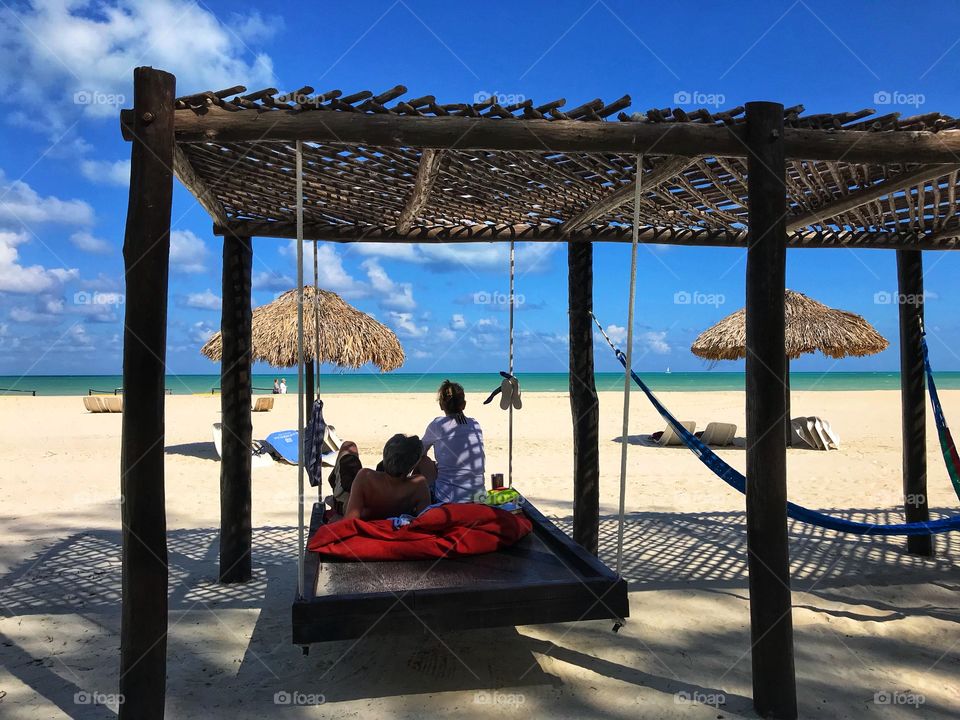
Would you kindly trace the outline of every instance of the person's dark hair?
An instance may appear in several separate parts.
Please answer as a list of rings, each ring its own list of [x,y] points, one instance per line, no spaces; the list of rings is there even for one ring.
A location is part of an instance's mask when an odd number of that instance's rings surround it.
[[[458,423],[462,424],[466,422],[463,413],[466,403],[464,388],[458,383],[445,379],[439,388],[437,397],[439,405],[446,415],[455,417]]]
[[[419,437],[415,435],[408,436],[403,434],[396,434],[388,440],[384,447],[382,464],[384,472],[394,477],[405,477],[416,465],[423,454],[423,444]]]

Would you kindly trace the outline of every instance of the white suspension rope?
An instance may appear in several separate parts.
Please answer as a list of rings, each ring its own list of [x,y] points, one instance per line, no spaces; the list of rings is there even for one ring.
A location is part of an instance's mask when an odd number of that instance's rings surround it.
[[[640,202],[642,190],[643,156],[637,155],[636,170],[630,270],[626,358],[627,359],[624,378],[623,417],[622,423],[619,510],[616,569],[619,576],[622,570],[626,489],[626,479],[629,439],[629,417],[630,395],[632,387],[630,372],[632,361],[635,298],[640,215]]]
[[[316,364],[314,398],[311,398],[311,407],[313,400],[319,398],[320,384],[320,339],[319,316],[319,298],[318,275],[318,242],[314,240],[313,247],[314,298],[313,307],[314,311],[315,353],[314,361]]]
[[[298,556],[298,589],[299,597],[304,597],[305,540],[304,519],[304,374],[303,281],[303,184],[302,161],[302,142],[298,140],[296,145],[296,213],[297,253],[297,338],[298,360],[298,532],[299,551]]]
[[[512,376],[514,372],[514,317],[515,295],[515,244],[512,238],[510,242],[509,259],[509,348],[508,372]],[[513,449],[513,415],[514,407],[512,399],[508,409],[508,487],[512,487]]]

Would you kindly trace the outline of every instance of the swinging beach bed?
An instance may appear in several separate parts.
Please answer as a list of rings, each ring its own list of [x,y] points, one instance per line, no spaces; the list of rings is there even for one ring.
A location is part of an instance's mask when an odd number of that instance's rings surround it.
[[[251,93],[240,87],[176,98],[174,76],[148,67],[134,73],[134,108],[121,112],[122,135],[132,143],[131,188],[124,249],[126,284],[122,459],[124,596],[121,635],[121,717],[156,718],[163,714],[167,615],[167,577],[163,486],[164,365],[170,217],[174,173],[212,217],[214,234],[223,237],[222,396],[224,435],[236,438],[221,465],[220,581],[245,581],[251,577],[250,470],[250,346],[252,236],[316,241],[405,243],[562,242],[567,245],[574,503],[572,542],[532,508],[533,545],[470,567],[451,565],[445,579],[417,588],[393,568],[398,590],[413,589],[414,611],[441,627],[485,626],[501,604],[511,623],[568,619],[607,590],[616,598],[624,582],[596,559],[599,521],[598,410],[594,381],[592,243],[632,241],[634,268],[638,242],[746,249],[747,406],[746,499],[754,703],[761,716],[796,717],[787,531],[786,450],[782,427],[785,400],[784,305],[786,248],[875,248],[896,250],[900,295],[923,298],[921,250],[956,250],[960,233],[957,204],[960,140],[957,120],[935,113],[903,119],[896,114],[875,117],[873,111],[803,116],[803,108],[760,102],[723,112],[664,110],[627,114],[630,97],[565,109],[565,101],[439,105],[433,95],[403,100],[405,88],[345,95],[339,90],[318,94],[309,86],[282,97],[273,88]],[[350,619],[342,592],[352,588],[358,598],[374,587],[352,570],[325,565],[322,578],[302,553],[301,592],[294,609],[295,641],[306,642],[338,632],[354,637],[388,607],[369,597],[360,619]],[[905,498],[926,498],[922,302],[900,303]],[[582,588],[558,603],[551,562],[536,565],[521,556],[526,552],[554,557]],[[925,500],[904,503],[908,523],[930,519]],[[929,556],[934,548],[929,534],[908,537],[908,551]],[[507,604],[504,578],[522,579],[527,595]],[[603,601],[596,617],[622,617],[626,610]],[[337,622],[322,619],[324,602]],[[620,479],[627,467],[624,443]]]

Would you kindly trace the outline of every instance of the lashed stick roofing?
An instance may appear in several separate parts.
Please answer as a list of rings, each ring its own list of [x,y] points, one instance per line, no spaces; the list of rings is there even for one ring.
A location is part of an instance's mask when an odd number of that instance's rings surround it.
[[[405,99],[402,85],[377,95],[367,90],[347,96],[337,89],[317,95],[309,86],[281,96],[272,88],[248,94],[242,86],[192,95],[177,99],[178,175],[212,215],[219,232],[284,237],[293,235],[295,199],[293,137],[327,136],[326,140],[304,142],[305,236],[312,239],[451,242],[515,238],[547,241],[569,239],[618,240],[629,239],[637,156],[631,152],[463,148],[464,142],[431,138],[434,127],[449,136],[450,122],[469,120],[468,136],[521,135],[497,146],[537,147],[528,135],[539,137],[547,126],[562,128],[576,145],[576,128],[626,129],[637,136],[652,126],[677,131],[661,135],[663,148],[695,143],[701,134],[728,128],[730,154],[644,154],[642,208],[644,242],[737,246],[746,243],[747,163],[737,145],[745,108],[717,112],[671,108],[629,113],[629,95],[608,103],[598,99],[567,109],[564,99],[538,105],[529,100],[501,107],[494,97],[478,103],[441,104],[432,96]],[[897,113],[878,115],[873,111],[804,115],[802,105],[783,111],[790,142],[812,143],[819,149],[851,136],[846,152],[850,157],[867,155],[877,139],[896,138],[899,158],[910,157],[913,143],[918,157],[936,162],[847,162],[841,159],[790,159],[787,164],[788,224],[793,246],[916,247],[947,250],[960,246],[957,189],[960,158],[936,147],[954,148],[960,138],[958,119],[934,112],[904,118]],[[430,150],[403,142],[412,124],[418,137],[430,138]]]

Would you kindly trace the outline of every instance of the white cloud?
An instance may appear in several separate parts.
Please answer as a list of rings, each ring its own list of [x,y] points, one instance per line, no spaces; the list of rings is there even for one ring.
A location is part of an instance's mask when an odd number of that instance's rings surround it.
[[[198,344],[205,344],[214,333],[218,331],[218,328],[207,322],[203,321],[199,321],[192,324],[189,329],[188,334],[191,341]]]
[[[381,306],[401,311],[413,311],[416,307],[416,303],[413,297],[413,285],[408,282],[394,282],[374,257],[363,262],[361,266],[366,272],[372,288],[380,297]]]
[[[243,15],[239,13],[231,13],[229,28],[240,40],[246,43],[264,42],[271,39],[283,29],[285,24],[283,18],[279,16],[264,16],[257,10],[252,10],[249,15]]]
[[[461,330],[466,328],[466,322],[464,316],[461,314],[452,314],[450,326],[452,330]]]
[[[321,289],[335,292],[346,298],[356,298],[363,297],[369,294],[368,289],[365,284],[359,281],[348,273],[337,250],[332,244],[322,243],[317,245],[318,255],[318,284]],[[303,267],[304,285],[313,285],[313,242],[303,241]],[[287,257],[293,259],[293,269],[296,270],[296,262],[297,240],[292,240],[288,245],[282,246],[280,252]],[[290,287],[297,287],[294,279]]]
[[[671,347],[666,341],[667,331],[646,331],[639,334],[638,339],[644,348],[655,354],[667,354],[671,352]]]
[[[252,287],[254,290],[275,291],[284,291],[296,288],[296,281],[293,277],[272,271],[261,271],[253,274],[252,279]]]
[[[412,313],[391,311],[388,314],[397,333],[406,337],[417,338],[426,336],[429,330],[426,325],[418,325],[415,321]]]
[[[26,183],[20,180],[8,180],[0,169],[0,223],[8,224],[12,223],[29,225],[35,223],[59,223],[77,225],[89,225],[94,221],[94,211],[89,204],[81,200],[62,200],[53,196],[42,196]]]
[[[95,183],[100,184],[123,186],[128,186],[130,178],[130,160],[109,161],[85,160],[80,163],[80,169],[83,176]]]
[[[113,250],[113,246],[108,242],[91,234],[89,231],[80,231],[70,235],[70,242],[77,248],[86,252],[101,254],[105,254],[109,253]]]
[[[606,333],[615,344],[620,345],[624,344],[627,339],[627,331],[625,327],[612,324],[607,326]]]
[[[170,266],[185,273],[200,273],[206,270],[205,262],[209,254],[209,250],[204,242],[190,230],[173,230],[170,234]]]
[[[209,289],[202,292],[188,294],[183,300],[183,305],[190,308],[210,310],[220,310],[222,306],[222,302],[221,298]]]
[[[134,67],[147,64],[176,74],[178,94],[223,88],[242,82],[254,88],[275,84],[271,58],[260,52],[251,57],[249,47],[202,5],[186,0],[89,0],[85,2],[65,2],[61,0],[34,0],[31,4],[5,8],[0,14],[0,44],[4,49],[7,72],[0,73],[0,92],[19,98],[19,104],[44,111],[46,123],[38,123],[57,135],[70,126],[80,111],[91,117],[115,118],[119,106],[132,104],[131,80]],[[263,18],[258,15],[234,15],[230,23],[242,33],[249,33]]]
[[[28,241],[27,233],[17,233],[6,231],[0,231],[0,292],[23,293],[36,293],[46,291],[78,277],[78,269],[46,268],[40,265],[24,266],[20,264],[18,246]]]
[[[391,243],[358,243],[355,250],[360,254],[376,257],[387,257],[426,266],[430,270],[441,272],[462,270],[506,272],[509,266],[509,244],[504,242],[490,243]],[[550,258],[559,246],[557,243],[521,243],[516,244],[516,272],[524,274],[548,269]]]

